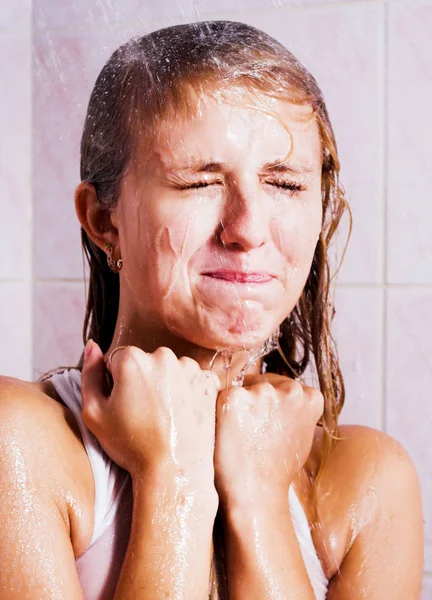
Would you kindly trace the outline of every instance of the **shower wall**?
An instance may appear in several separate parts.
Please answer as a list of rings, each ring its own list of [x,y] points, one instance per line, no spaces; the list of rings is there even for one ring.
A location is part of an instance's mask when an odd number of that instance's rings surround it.
[[[32,129],[31,124],[32,102],[32,37],[31,0],[6,0],[0,4],[0,201],[1,219],[0,256],[0,373],[29,378],[32,372],[33,306],[32,241],[33,224],[32,219]]]
[[[259,0],[159,0],[75,0],[71,2],[40,0],[3,0],[0,10],[0,75],[3,89],[0,116],[0,173],[3,226],[0,241],[0,373],[34,379],[54,366],[75,364],[82,349],[82,325],[85,297],[79,231],[73,205],[74,188],[79,181],[79,140],[89,94],[96,76],[112,50],[128,38],[169,24],[210,18],[240,20],[262,28],[285,44],[315,75],[324,92],[340,148],[342,179],[352,206],[355,227],[337,285],[335,331],[348,390],[341,422],[359,423],[382,429],[400,441],[414,460],[422,480],[427,534],[424,599],[432,597],[432,412],[429,401],[432,384],[432,208],[430,162],[432,75],[432,1],[408,0],[331,1]]]

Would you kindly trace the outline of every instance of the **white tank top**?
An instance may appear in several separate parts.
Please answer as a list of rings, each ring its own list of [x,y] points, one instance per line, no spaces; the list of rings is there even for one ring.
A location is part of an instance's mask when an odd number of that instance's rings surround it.
[[[75,368],[54,374],[50,380],[63,402],[72,412],[78,424],[93,472],[95,484],[94,529],[92,538],[87,549],[76,561],[77,571],[86,600],[112,600],[126,550],[130,528],[132,505],[130,476],[113,462],[104,452],[94,436],[84,425],[81,414],[81,372]],[[292,485],[289,489],[288,499],[294,527],[307,571],[317,600],[326,600],[328,582],[323,571],[321,563],[315,549],[306,515]]]

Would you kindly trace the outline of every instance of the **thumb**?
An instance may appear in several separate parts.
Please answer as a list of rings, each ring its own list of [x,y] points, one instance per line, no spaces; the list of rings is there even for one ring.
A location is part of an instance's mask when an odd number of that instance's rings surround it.
[[[106,371],[103,353],[98,345],[93,340],[89,340],[85,347],[81,381],[82,401],[82,410],[85,423],[92,431],[93,429],[92,424],[98,423],[100,419],[103,405],[107,399],[105,392],[106,386]]]
[[[217,393],[219,393],[223,388],[223,386],[220,378],[215,372],[209,371],[211,374],[214,384],[215,384]]]

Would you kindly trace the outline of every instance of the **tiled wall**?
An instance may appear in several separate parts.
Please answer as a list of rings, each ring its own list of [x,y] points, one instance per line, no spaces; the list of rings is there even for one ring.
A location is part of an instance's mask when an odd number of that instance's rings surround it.
[[[22,377],[30,377],[32,362],[32,192],[31,145],[32,141],[31,120],[32,103],[31,88],[31,0],[8,0],[0,5],[0,208],[1,213],[0,259],[0,373],[9,373]]]
[[[128,38],[172,23],[209,18],[240,20],[265,29],[292,50],[317,78],[325,94],[339,144],[343,169],[342,176],[354,213],[354,230],[338,286],[335,330],[347,384],[347,398],[341,421],[363,423],[385,430],[404,444],[415,462],[422,481],[426,523],[425,600],[432,598],[432,411],[429,392],[432,387],[432,201],[430,172],[432,123],[432,1],[404,0],[334,1],[256,0],[145,0],[72,0],[33,0],[33,51],[31,55],[30,0],[5,0],[0,9],[0,82],[5,83],[0,114],[0,203],[8,221],[0,239],[0,372],[31,378],[57,365],[75,363],[81,348],[81,327],[85,297],[78,227],[73,206],[73,191],[79,180],[78,146],[86,105],[94,79],[112,50]]]

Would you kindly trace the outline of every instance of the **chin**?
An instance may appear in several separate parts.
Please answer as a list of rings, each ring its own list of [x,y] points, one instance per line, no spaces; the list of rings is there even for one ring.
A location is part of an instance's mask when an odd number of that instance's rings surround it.
[[[182,318],[178,312],[175,319],[170,322],[169,329],[179,337],[184,339],[197,346],[217,351],[227,350],[232,351],[254,349],[263,345],[266,340],[273,334],[283,319],[283,315],[276,313],[280,311],[266,311],[255,307],[239,311],[237,307],[235,311],[228,312],[224,310],[206,310],[194,315],[190,314]]]
[[[244,324],[232,326],[232,324],[224,330],[212,328],[202,333],[200,341],[195,342],[202,347],[221,351],[222,350],[234,351],[243,350],[247,351],[262,346],[265,342],[273,333],[278,326],[266,327],[246,328]]]

